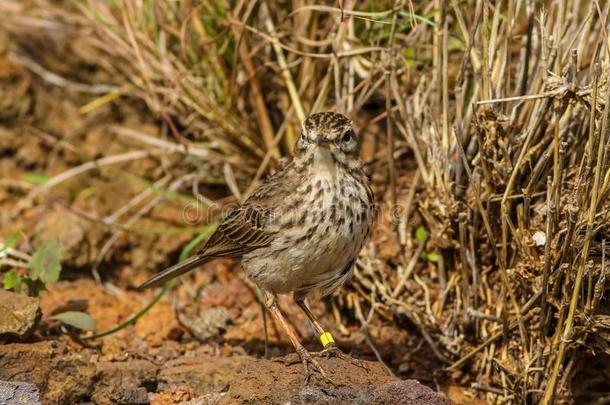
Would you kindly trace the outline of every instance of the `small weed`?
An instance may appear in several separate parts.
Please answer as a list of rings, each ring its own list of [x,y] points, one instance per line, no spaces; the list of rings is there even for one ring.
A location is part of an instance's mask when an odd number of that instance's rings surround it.
[[[415,237],[417,241],[421,243],[425,243],[428,238],[428,234],[427,230],[422,227],[418,227],[415,232]],[[437,263],[440,259],[439,253],[435,252],[428,252],[424,251],[421,255],[421,258],[430,262]]]
[[[47,285],[58,281],[62,268],[61,264],[62,256],[60,244],[58,240],[54,239],[46,241],[36,250],[27,264],[27,270],[24,272],[17,268],[13,268],[4,274],[2,284],[4,289],[13,291],[19,294],[37,297],[47,289]],[[91,331],[95,331],[95,322],[88,313],[73,311],[67,311],[52,316],[51,319],[55,319],[65,324],[82,330]],[[20,233],[15,233],[7,238],[0,249],[0,254],[5,253],[14,247],[18,241]]]
[[[50,240],[44,242],[34,253],[27,265],[27,271],[23,272],[16,268],[14,268],[5,273],[3,280],[3,288],[7,290],[11,290],[20,294],[32,296],[39,296],[41,292],[46,290],[46,284],[58,281],[61,270],[61,248],[57,240]],[[18,238],[11,235],[3,246],[3,251],[7,250],[16,244]]]

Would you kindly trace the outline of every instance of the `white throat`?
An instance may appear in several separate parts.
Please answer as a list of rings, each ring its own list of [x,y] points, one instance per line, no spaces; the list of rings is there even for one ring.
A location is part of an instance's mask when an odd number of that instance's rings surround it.
[[[317,147],[314,152],[314,157],[313,170],[316,176],[327,179],[332,179],[336,176],[336,172],[337,168],[330,150],[324,147]]]

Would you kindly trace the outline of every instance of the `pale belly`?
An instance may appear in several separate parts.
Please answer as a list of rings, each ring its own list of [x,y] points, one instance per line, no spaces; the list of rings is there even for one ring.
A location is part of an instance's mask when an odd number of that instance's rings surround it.
[[[318,179],[314,177],[311,182],[315,185],[318,180],[324,191],[316,194],[316,188],[307,184],[300,185],[295,191],[295,195],[306,194],[300,201],[295,201],[296,207],[288,212],[283,218],[277,218],[278,236],[269,247],[258,249],[242,257],[242,264],[246,273],[260,288],[278,294],[294,293],[303,296],[310,294],[322,296],[332,293],[351,276],[352,266],[368,236],[373,217],[373,209],[362,196],[363,186],[351,181],[343,181],[340,189],[331,178]],[[304,193],[311,188],[312,192]]]

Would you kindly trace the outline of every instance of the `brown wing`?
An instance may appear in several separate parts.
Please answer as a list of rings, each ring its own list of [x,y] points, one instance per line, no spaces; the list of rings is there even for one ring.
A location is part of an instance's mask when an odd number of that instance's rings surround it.
[[[265,227],[269,210],[264,207],[254,205],[246,203],[241,207],[231,212],[219,226],[198,253],[198,255],[205,254],[212,257],[237,257],[247,253],[258,248],[266,246],[271,243],[274,233],[269,232]]]
[[[137,288],[142,289],[161,285],[171,279],[183,274],[209,260],[218,257],[239,257],[258,248],[268,246],[274,238],[275,232],[269,228],[269,220],[274,214],[274,209],[280,202],[285,200],[288,195],[292,190],[288,188],[286,182],[281,179],[286,171],[279,171],[253,192],[252,196],[239,208],[231,211],[200,250],[192,257],[160,272]]]
[[[279,208],[289,199],[290,195],[294,192],[295,180],[299,175],[291,161],[281,169],[266,179],[239,208],[231,212],[220,225],[198,253],[216,257],[232,257],[241,256],[258,248],[268,246],[274,238],[276,231],[273,227],[273,217],[278,214]]]

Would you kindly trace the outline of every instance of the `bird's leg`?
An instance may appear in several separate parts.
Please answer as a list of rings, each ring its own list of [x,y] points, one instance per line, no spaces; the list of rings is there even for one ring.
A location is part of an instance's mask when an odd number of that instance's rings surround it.
[[[265,310],[265,305],[262,303],[260,303],[263,318],[264,338],[264,355],[265,359],[269,359],[268,342],[268,335],[267,318],[267,314]]]
[[[306,383],[308,383],[312,374],[310,369],[310,365],[316,370],[328,381],[334,385],[334,384],[322,367],[302,345],[299,341],[294,330],[292,328],[288,323],[279,309],[275,295],[265,292],[265,305],[275,319],[288,336],[289,339],[294,347],[304,366],[306,375],[305,378]]]
[[[301,308],[308,318],[312,323],[322,342],[323,347],[325,348],[330,345],[334,345],[334,340],[331,334],[325,331],[306,304],[304,298],[300,297],[295,297],[295,301],[300,308]]]
[[[297,304],[303,311],[312,323],[319,337],[323,347],[322,351],[318,353],[314,353],[314,355],[329,357],[334,356],[343,360],[364,368],[367,369],[365,363],[350,356],[345,354],[341,350],[336,344],[330,332],[326,332],[319,322],[317,320],[305,302],[304,297],[294,297]]]

